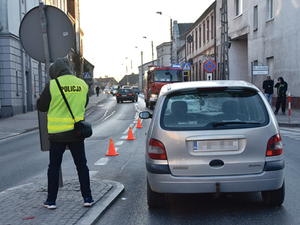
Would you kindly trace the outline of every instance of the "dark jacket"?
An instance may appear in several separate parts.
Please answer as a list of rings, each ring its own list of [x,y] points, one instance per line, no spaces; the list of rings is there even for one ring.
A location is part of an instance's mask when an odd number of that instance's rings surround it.
[[[53,80],[54,79],[60,76],[73,74],[72,73],[68,60],[64,58],[59,58],[52,64],[49,70],[50,76]],[[48,138],[50,141],[57,142],[76,142],[84,140],[85,139],[75,137],[74,134],[74,130],[70,130],[72,131],[68,131],[59,133],[49,134],[48,132]],[[51,100],[50,85],[50,83],[47,83],[37,102],[37,106],[38,110],[43,112],[47,112],[49,108]],[[89,99],[88,95],[87,94],[86,106],[88,105]]]
[[[281,79],[281,83],[277,83],[275,86],[276,89],[277,87],[277,97],[280,98],[286,97],[286,92],[288,88],[288,84],[286,83],[282,77],[277,78],[280,79]]]
[[[273,94],[274,81],[272,80],[265,80],[263,83],[263,88],[265,93],[269,94]]]

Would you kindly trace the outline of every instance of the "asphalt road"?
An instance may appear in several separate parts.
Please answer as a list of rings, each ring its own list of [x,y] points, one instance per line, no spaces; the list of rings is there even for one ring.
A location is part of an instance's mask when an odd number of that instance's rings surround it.
[[[88,113],[86,119],[93,124],[93,136],[85,141],[86,151],[91,177],[116,181],[125,185],[125,191],[106,212],[100,219],[97,224],[199,224],[300,224],[298,213],[300,209],[300,198],[298,194],[298,187],[300,179],[299,164],[300,153],[298,149],[300,138],[300,130],[296,128],[282,128],[281,131],[283,139],[286,164],[285,176],[286,182],[286,199],[281,207],[268,207],[263,204],[260,193],[242,193],[231,196],[222,195],[221,199],[215,199],[209,194],[183,195],[168,195],[167,206],[163,209],[150,210],[147,205],[146,196],[146,173],[144,161],[145,136],[150,120],[142,120],[142,129],[133,129],[134,140],[126,141],[129,126],[135,127],[137,119],[138,112],[144,110],[153,111],[146,108],[142,96],[137,103],[128,102],[117,104],[114,96],[108,96],[105,102]],[[0,178],[0,191],[25,183],[32,182],[36,179],[46,179],[48,160],[48,153],[40,151],[39,136],[38,131],[34,131],[0,141],[0,161],[1,165]],[[63,178],[77,177],[76,170],[70,153],[67,151],[64,156],[62,168]],[[119,156],[105,156],[109,147],[111,137]]]

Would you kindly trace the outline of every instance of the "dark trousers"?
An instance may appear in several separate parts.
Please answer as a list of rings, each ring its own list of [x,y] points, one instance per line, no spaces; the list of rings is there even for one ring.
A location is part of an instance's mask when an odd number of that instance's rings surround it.
[[[65,151],[67,145],[71,152],[78,174],[81,190],[82,197],[84,198],[92,197],[91,194],[90,185],[89,170],[87,166],[87,162],[85,154],[84,141],[79,142],[63,143],[54,142],[50,141],[50,161],[48,169],[48,196],[47,201],[56,201],[59,185],[59,172],[61,165],[63,154]]]
[[[279,110],[281,104],[282,113],[283,112],[285,112],[286,106],[286,97],[277,97],[276,105],[276,109],[275,112],[277,113]]]

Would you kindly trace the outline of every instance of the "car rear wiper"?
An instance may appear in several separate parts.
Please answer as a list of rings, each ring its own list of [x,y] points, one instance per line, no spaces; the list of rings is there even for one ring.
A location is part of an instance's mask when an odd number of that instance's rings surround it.
[[[235,124],[241,124],[258,125],[261,123],[257,123],[243,122],[236,121],[232,122],[225,122],[213,123],[212,126],[215,127],[228,125]]]

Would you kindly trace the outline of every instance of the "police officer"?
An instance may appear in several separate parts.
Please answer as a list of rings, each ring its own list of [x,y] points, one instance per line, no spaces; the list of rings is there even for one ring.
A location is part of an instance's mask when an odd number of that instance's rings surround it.
[[[48,138],[50,141],[50,161],[48,169],[48,194],[47,199],[44,204],[45,208],[56,209],[56,201],[59,185],[59,172],[61,165],[63,154],[67,146],[69,147],[77,169],[81,189],[81,193],[84,200],[84,206],[88,207],[92,205],[94,201],[91,194],[89,171],[85,154],[84,138],[79,138],[74,136],[74,121],[67,107],[55,80],[53,79],[57,78],[63,90],[75,118],[76,122],[84,119],[85,108],[87,105],[89,100],[88,95],[88,87],[86,83],[72,74],[69,62],[66,58],[58,58],[51,66],[49,70],[52,80],[48,83],[46,85],[37,102],[37,109],[43,112],[48,112],[47,117]]]

